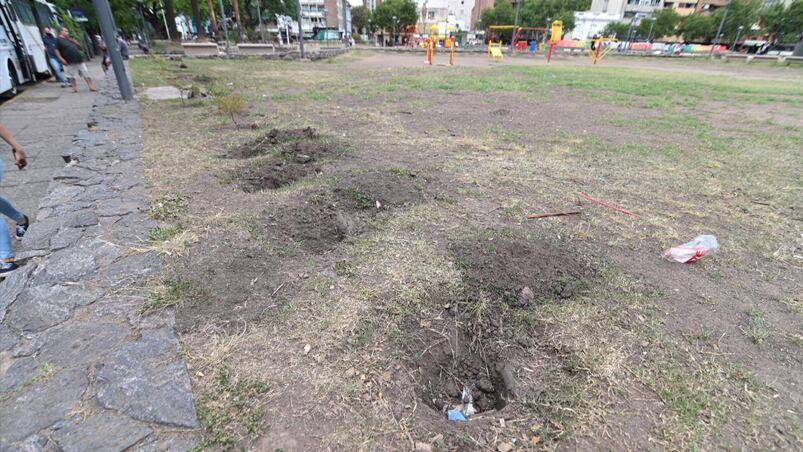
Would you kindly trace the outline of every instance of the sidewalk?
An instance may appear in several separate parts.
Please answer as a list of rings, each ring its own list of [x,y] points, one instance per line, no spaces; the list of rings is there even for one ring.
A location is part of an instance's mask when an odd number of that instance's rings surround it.
[[[142,158],[142,132],[137,101],[123,102],[111,76],[97,96],[85,95],[88,106],[84,111],[68,100],[42,102],[70,106],[73,117],[52,119],[74,127],[75,137],[42,138],[48,144],[34,151],[33,165],[43,161],[54,167],[34,176],[47,188],[25,193],[25,202],[38,204],[38,209],[28,211],[37,217],[20,245],[28,257],[20,268],[0,282],[0,452],[21,450],[48,451],[191,450],[197,443],[199,428],[188,372],[175,331],[174,311],[161,308],[146,315],[141,309],[149,299],[145,279],[162,271],[161,258],[144,242],[156,224],[147,217]],[[29,122],[15,124],[32,143],[38,130],[44,129],[29,112]],[[66,166],[61,161],[61,143],[74,147],[73,162]],[[34,173],[27,173],[13,185],[20,196]],[[46,86],[28,94],[54,89]],[[43,114],[56,118],[45,106]]]
[[[55,171],[65,166],[60,152],[70,143],[73,136],[78,130],[85,129],[88,116],[97,94],[89,92],[83,80],[78,81],[78,93],[73,94],[70,88],[61,88],[59,84],[47,81],[28,86],[24,92],[0,105],[0,122],[8,128],[29,156],[29,167],[24,171],[18,171],[13,164],[14,160],[9,148],[4,142],[0,144],[0,157],[3,161],[5,168],[0,187],[0,193],[14,204],[18,209],[33,219],[40,200],[45,194],[49,183]],[[102,88],[104,76],[98,59],[87,64],[98,89]],[[108,75],[113,83],[113,73]]]

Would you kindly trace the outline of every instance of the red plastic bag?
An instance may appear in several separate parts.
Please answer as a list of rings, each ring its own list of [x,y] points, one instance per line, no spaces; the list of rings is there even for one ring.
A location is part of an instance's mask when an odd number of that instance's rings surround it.
[[[705,256],[718,250],[719,246],[718,242],[715,236],[711,235],[700,235],[690,242],[671,248],[664,253],[664,257],[669,260],[682,263],[693,263]]]

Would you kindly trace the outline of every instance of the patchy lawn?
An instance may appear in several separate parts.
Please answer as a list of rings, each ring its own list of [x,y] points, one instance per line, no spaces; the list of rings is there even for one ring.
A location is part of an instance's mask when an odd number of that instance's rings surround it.
[[[172,84],[192,91],[243,98],[244,109],[235,111],[211,98],[141,102],[152,216],[165,223],[148,240],[169,262],[142,314],[176,308],[177,325],[185,348],[208,447],[271,450],[426,448],[449,449],[566,448],[801,448],[802,444],[803,306],[800,169],[803,165],[803,71],[794,68],[659,60],[607,60],[595,68],[585,59],[561,60],[547,67],[542,60],[516,60],[489,68],[480,57],[459,56],[455,67],[421,67],[422,56],[365,53],[313,63],[242,60],[132,60],[136,87]],[[716,234],[722,249],[688,266],[661,259],[663,250],[703,234]],[[445,408],[457,405],[464,387],[472,387],[477,414],[466,423],[446,421]],[[631,217],[582,199],[581,191],[639,214]],[[580,215],[526,220],[526,214],[579,209]]]

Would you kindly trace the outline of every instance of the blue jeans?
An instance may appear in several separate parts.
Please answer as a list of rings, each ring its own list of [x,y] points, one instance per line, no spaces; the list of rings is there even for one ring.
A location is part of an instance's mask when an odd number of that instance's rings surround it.
[[[14,252],[11,243],[11,238],[5,220],[0,217],[0,259],[9,259],[14,257]],[[0,197],[0,213],[8,217],[15,222],[19,222],[24,221],[24,215],[15,209],[8,200],[1,196]],[[0,181],[2,181],[3,169],[3,163],[1,158],[0,160]]]
[[[62,84],[68,83],[64,75],[63,68],[60,62],[55,58],[50,58],[50,63],[52,68],[54,72],[54,75],[58,82]]]

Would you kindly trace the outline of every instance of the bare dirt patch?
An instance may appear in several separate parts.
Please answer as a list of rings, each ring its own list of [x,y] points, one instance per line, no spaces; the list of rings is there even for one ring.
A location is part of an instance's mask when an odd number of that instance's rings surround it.
[[[565,245],[553,243],[545,240],[529,240],[525,238],[503,238],[498,237],[482,237],[462,242],[452,243],[451,249],[456,261],[464,267],[470,285],[486,290],[504,301],[514,304],[525,305],[548,297],[571,298],[588,286],[587,278],[593,276],[593,269]]]
[[[320,173],[321,168],[318,162],[328,156],[336,156],[341,152],[337,145],[320,137],[314,129],[308,128],[285,130],[273,129],[265,135],[233,149],[230,154],[236,158],[247,158],[257,157],[242,165],[232,172],[231,176],[243,191],[252,192],[268,189],[276,189],[290,184],[305,177]]]
[[[358,235],[366,231],[368,227],[367,220],[386,212],[390,209],[414,205],[423,201],[427,181],[423,177],[407,174],[400,174],[386,170],[370,170],[366,171],[347,173],[340,177],[333,188],[326,187],[312,189],[301,193],[291,201],[266,211],[264,216],[260,221],[260,227],[264,234],[276,243],[290,243],[298,245],[311,252],[318,253],[329,250],[348,237]]]

